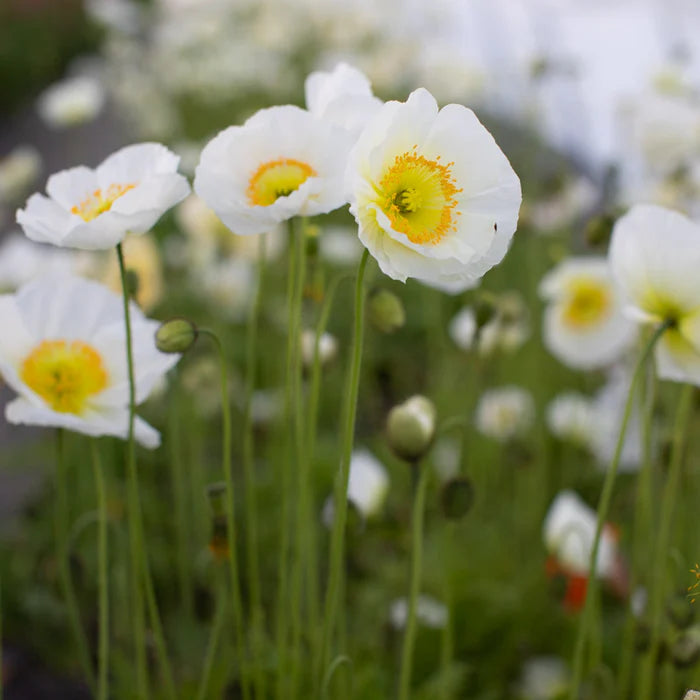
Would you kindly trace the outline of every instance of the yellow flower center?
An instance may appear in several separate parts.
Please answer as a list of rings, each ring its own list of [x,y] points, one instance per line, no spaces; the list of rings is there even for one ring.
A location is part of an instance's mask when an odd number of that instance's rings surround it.
[[[91,346],[81,341],[47,340],[42,342],[24,359],[20,371],[20,378],[27,386],[44,399],[55,412],[81,414],[89,398],[106,388],[108,381],[108,374],[104,366],[101,355]]]
[[[448,234],[456,229],[456,217],[461,213],[456,210],[457,202],[456,195],[463,190],[457,188],[455,179],[451,171],[453,163],[442,164],[438,155],[434,161],[416,153],[417,145],[412,150],[397,156],[391,166],[384,174],[379,184],[382,200],[382,209],[390,221],[393,230],[405,234],[412,243],[424,245],[436,245]]]
[[[71,213],[80,216],[83,220],[87,222],[91,221],[101,214],[111,209],[113,203],[127,192],[135,187],[135,184],[112,184],[104,191],[98,188],[81,203],[71,208]]]
[[[280,197],[289,195],[296,190],[310,177],[316,176],[316,171],[308,164],[298,160],[286,158],[282,158],[262,164],[251,177],[247,190],[247,198],[252,205],[267,206],[272,204]]]
[[[601,322],[609,315],[612,305],[612,296],[609,286],[604,282],[598,279],[581,277],[571,282],[568,289],[568,296],[565,302],[564,311],[564,320],[566,324],[576,329],[591,326]]]

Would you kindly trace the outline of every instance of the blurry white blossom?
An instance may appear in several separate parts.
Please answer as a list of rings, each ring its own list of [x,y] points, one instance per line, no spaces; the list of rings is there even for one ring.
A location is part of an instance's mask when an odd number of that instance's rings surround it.
[[[567,665],[561,658],[553,656],[541,656],[528,659],[523,666],[520,677],[514,687],[515,695],[519,700],[559,700],[568,688],[570,677]]]
[[[50,127],[57,129],[79,125],[93,120],[102,110],[105,100],[105,94],[102,84],[96,78],[87,76],[80,76],[73,78],[69,78],[52,85],[39,96],[37,104],[37,109],[42,120]]]
[[[534,402],[530,393],[521,388],[513,386],[507,386],[486,391],[480,398],[476,408],[475,423],[478,431],[485,435],[501,442],[505,442],[527,432],[534,425],[535,411]]]
[[[569,441],[581,447],[590,447],[594,439],[597,428],[597,418],[593,402],[590,398],[576,393],[571,392],[561,394],[551,401],[547,408],[546,419],[548,427],[552,434],[562,440]]]
[[[444,604],[429,595],[424,594],[420,594],[416,602],[416,618],[423,626],[435,629],[441,629],[446,626],[449,618],[448,610]],[[408,603],[406,598],[399,598],[392,603],[390,610],[390,620],[393,627],[398,630],[404,629],[407,620],[408,612]]]
[[[338,341],[336,337],[331,334],[326,332],[321,334],[318,344],[318,353],[320,366],[324,366],[333,361],[337,354],[338,350]],[[313,329],[304,329],[301,334],[300,342],[301,344],[301,354],[303,365],[307,368],[312,368],[316,352],[316,331]]]
[[[32,145],[18,145],[0,160],[0,203],[12,203],[26,195],[36,181],[42,168],[42,160],[40,154]]]
[[[30,240],[20,233],[16,232],[10,234],[0,242],[0,291],[7,292],[12,292],[25,284],[41,277],[61,273],[68,274],[76,271],[76,256],[74,252],[53,246],[36,243]]]
[[[324,228],[319,238],[319,248],[321,257],[328,262],[334,265],[351,267],[356,266],[359,261],[363,251],[363,247],[358,238],[355,232],[348,227],[334,226]]]

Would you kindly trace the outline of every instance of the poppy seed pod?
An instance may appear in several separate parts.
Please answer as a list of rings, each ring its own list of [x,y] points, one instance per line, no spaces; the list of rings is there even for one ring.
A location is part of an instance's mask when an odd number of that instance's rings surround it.
[[[417,462],[429,451],[435,435],[436,425],[436,410],[434,404],[426,397],[418,395],[391,409],[387,422],[387,435],[390,447],[397,456],[409,462]]]
[[[404,306],[398,296],[384,289],[380,289],[372,293],[368,301],[368,316],[371,323],[376,329],[383,333],[390,334],[403,327],[405,323],[406,318]]]
[[[155,335],[157,348],[162,352],[167,353],[183,353],[190,349],[197,339],[198,331],[195,325],[187,319],[180,318],[176,318],[165,322],[158,328]]]

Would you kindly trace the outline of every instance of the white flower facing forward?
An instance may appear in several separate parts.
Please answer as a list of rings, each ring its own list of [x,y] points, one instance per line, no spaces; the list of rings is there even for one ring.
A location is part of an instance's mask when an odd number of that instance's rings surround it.
[[[551,505],[544,522],[543,533],[546,548],[569,573],[587,576],[589,569],[590,560],[596,528],[596,513],[590,508],[573,492],[568,490],[560,492]],[[616,573],[617,545],[616,537],[612,529],[606,525],[602,531],[596,564],[596,573],[599,578],[607,579],[614,578]]]
[[[0,317],[4,331],[0,336],[0,374],[19,397],[6,406],[6,418],[10,423],[60,427],[94,436],[109,435],[127,439],[129,419],[129,385],[125,354],[125,332],[122,299],[100,284],[75,277],[61,276],[44,278],[23,287],[15,295],[0,295]],[[143,403],[159,380],[179,359],[179,355],[166,355],[156,350],[154,336],[160,323],[146,319],[136,306],[132,305],[131,312],[137,403]],[[138,417],[135,423],[135,438],[147,448],[156,448],[160,440],[158,432]]]
[[[480,398],[476,409],[475,424],[479,432],[500,442],[506,442],[524,434],[532,427],[535,417],[535,408],[532,396],[526,390],[513,386],[507,386],[486,391]]]
[[[190,188],[185,178],[177,172],[179,158],[162,145],[155,143],[143,143],[124,147],[108,157],[96,169],[80,166],[59,172],[49,178],[46,188],[48,197],[38,193],[30,196],[25,208],[17,211],[17,221],[30,239],[59,246],[95,250],[112,248],[122,241],[128,233],[140,234],[149,230],[164,212],[182,200],[189,194]]]
[[[544,317],[544,342],[550,352],[565,365],[578,369],[592,369],[609,365],[621,357],[634,343],[637,333],[636,325],[623,314],[622,301],[614,285],[606,258],[570,258],[562,262],[543,277],[540,286],[540,296],[548,302]]]
[[[658,206],[640,205],[634,207],[615,224],[609,254],[612,273],[626,303],[626,310],[635,320],[656,325],[667,323],[671,324],[656,344],[655,355],[658,374],[661,378],[700,385],[700,266],[700,227],[679,213]]]
[[[376,259],[382,271],[390,277],[402,281],[410,277],[444,287],[469,286],[504,257],[516,227],[521,197],[520,182],[505,156],[472,111],[460,105],[451,104],[439,111],[434,98],[423,88],[411,93],[406,103],[390,102],[384,104],[362,133],[350,156],[347,179],[351,197],[351,210],[359,225],[359,239]]]
[[[349,131],[354,137],[358,136],[364,126],[383,104],[381,100],[373,95],[370,82],[361,71],[345,63],[339,63],[332,72],[319,71],[311,73],[305,81],[305,95],[307,108],[314,116],[331,122]]]
[[[346,131],[295,106],[285,105],[259,111],[241,126],[232,126],[219,133],[205,146],[195,173],[194,190],[233,232],[240,235],[252,235],[268,232],[278,223],[299,215],[309,216],[329,212],[346,203],[343,188],[343,176],[351,141]]]

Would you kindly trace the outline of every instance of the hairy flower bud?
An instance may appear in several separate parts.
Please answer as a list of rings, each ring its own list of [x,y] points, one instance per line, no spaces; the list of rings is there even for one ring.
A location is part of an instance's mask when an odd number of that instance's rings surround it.
[[[390,447],[398,457],[409,462],[415,462],[419,460],[427,453],[431,446],[435,435],[436,425],[436,410],[434,404],[428,398],[417,395],[392,409],[389,414],[387,422],[387,434]]]
[[[159,327],[156,333],[156,346],[161,352],[168,353],[183,353],[190,349],[197,339],[198,333],[196,326],[191,322],[182,318],[176,318],[165,322]]]
[[[404,326],[406,318],[404,307],[399,297],[385,289],[379,289],[372,293],[368,301],[368,317],[373,326],[382,333],[390,334]]]

